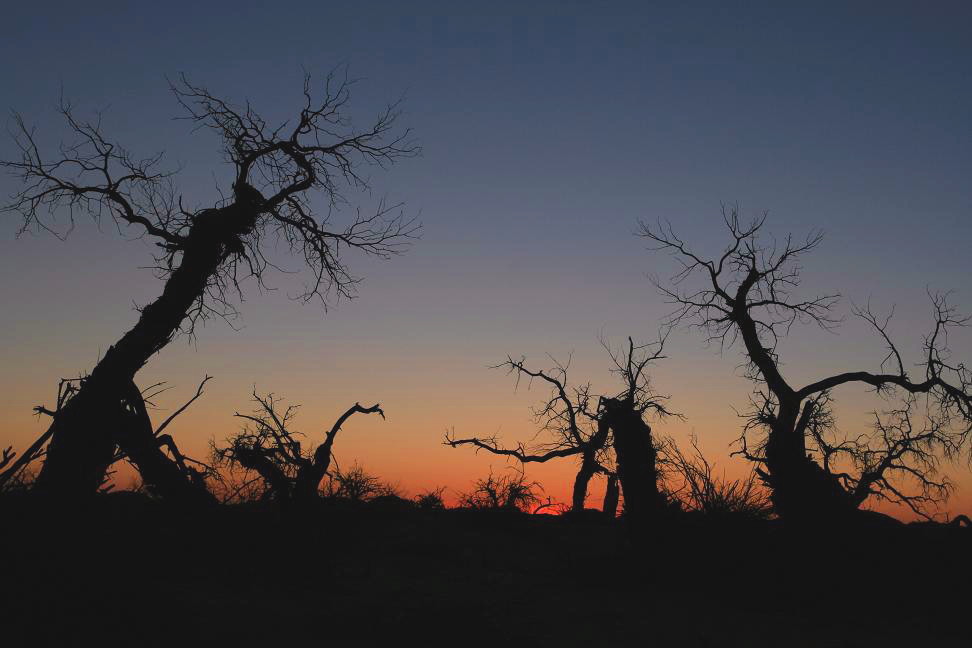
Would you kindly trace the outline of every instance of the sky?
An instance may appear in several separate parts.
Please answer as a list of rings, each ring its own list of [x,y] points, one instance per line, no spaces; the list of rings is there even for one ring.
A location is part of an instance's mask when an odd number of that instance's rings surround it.
[[[216,139],[183,121],[165,80],[181,73],[234,102],[248,101],[272,120],[285,120],[299,106],[302,70],[320,76],[342,65],[356,78],[351,111],[364,124],[388,102],[404,97],[401,123],[412,128],[424,154],[372,175],[372,194],[351,195],[352,204],[368,207],[384,196],[403,203],[423,224],[421,237],[405,255],[383,262],[348,255],[349,267],[365,278],[358,297],[327,309],[289,299],[301,286],[299,275],[270,274],[268,292],[249,284],[234,327],[212,321],[193,339],[177,338],[138,375],[140,385],[165,380],[172,388],[159,399],[158,421],[192,394],[203,375],[213,375],[203,398],[170,429],[185,452],[204,457],[210,442],[233,434],[255,388],[303,405],[296,426],[314,440],[351,404],[380,402],[389,418],[351,420],[337,441],[335,455],[342,464],[354,462],[413,493],[442,484],[454,495],[491,470],[506,470],[502,459],[441,445],[445,430],[526,442],[537,432],[529,410],[548,394],[491,368],[511,354],[543,368],[570,358],[570,379],[606,392],[616,390],[599,338],[651,340],[669,309],[647,278],[671,276],[674,265],[634,235],[639,220],[665,219],[701,252],[716,255],[725,241],[719,205],[737,202],[744,216],[769,211],[768,230],[779,236],[822,229],[826,240],[803,264],[806,291],[842,293],[841,315],[855,302],[897,309],[892,331],[913,363],[931,318],[926,290],[955,290],[952,301],[972,312],[968,244],[972,239],[972,45],[972,10],[967,3],[819,3],[783,8],[774,3],[459,3],[455,2],[237,3],[50,3],[5,8],[0,27],[0,105],[23,114],[49,146],[66,134],[53,109],[62,90],[82,112],[102,110],[104,131],[139,155],[164,150],[188,204],[211,206],[226,172]],[[109,224],[81,220],[65,242],[44,234],[18,234],[17,216],[0,215],[0,404],[0,441],[23,448],[46,428],[30,408],[53,401],[58,378],[88,371],[162,288],[149,269],[152,247]],[[729,456],[750,387],[739,371],[740,350],[707,347],[698,331],[679,330],[652,376],[686,420],[656,422],[655,431],[683,441],[695,433],[705,453],[732,476],[746,467]],[[836,335],[799,327],[780,346],[788,377],[796,384],[847,369],[877,369],[884,355],[879,339],[850,317]],[[877,403],[861,388],[837,392],[841,429],[863,429]],[[567,500],[573,465],[563,461],[529,470],[557,499]],[[959,488],[948,510],[972,510],[972,478],[966,465],[950,467]],[[951,340],[959,358],[972,358],[972,332]],[[10,138],[0,138],[0,158],[16,155]],[[0,193],[7,196],[18,184],[3,176]]]

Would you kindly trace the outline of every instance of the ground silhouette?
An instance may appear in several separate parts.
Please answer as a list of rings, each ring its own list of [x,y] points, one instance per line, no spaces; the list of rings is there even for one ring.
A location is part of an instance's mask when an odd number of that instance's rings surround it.
[[[512,511],[482,511],[321,502],[312,513],[259,505],[225,506],[202,511],[120,492],[63,509],[38,507],[27,497],[1,497],[4,637],[12,645],[62,645],[90,639],[151,645],[213,641],[232,646],[344,641],[366,646],[410,637],[425,644],[487,645],[500,640],[518,645],[577,645],[774,646],[964,645],[965,584],[972,575],[969,529],[935,525],[804,527],[726,516],[681,515],[635,533],[622,521],[602,517],[529,515]]]

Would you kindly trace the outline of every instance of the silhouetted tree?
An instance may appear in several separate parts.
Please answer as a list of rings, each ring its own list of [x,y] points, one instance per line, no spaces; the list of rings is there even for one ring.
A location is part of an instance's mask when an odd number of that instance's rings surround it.
[[[779,516],[796,518],[844,516],[855,511],[870,495],[901,502],[918,511],[945,493],[944,482],[933,480],[936,455],[955,456],[967,443],[972,425],[972,372],[963,364],[952,361],[947,347],[947,332],[968,322],[949,304],[947,295],[931,294],[935,323],[924,341],[923,377],[912,379],[887,329],[891,317],[879,318],[868,308],[855,308],[855,312],[873,327],[889,350],[878,372],[856,371],[838,373],[795,387],[783,375],[776,343],[798,322],[812,323],[829,330],[839,322],[832,312],[840,296],[836,293],[804,297],[794,295],[802,277],[798,259],[818,246],[823,236],[817,231],[798,241],[789,236],[783,241],[766,242],[760,238],[766,214],[744,225],[736,207],[723,209],[723,218],[731,240],[720,256],[710,260],[697,254],[667,225],[641,223],[641,235],[652,242],[652,248],[671,252],[683,266],[669,285],[653,282],[677,307],[671,317],[671,324],[693,321],[723,346],[742,340],[749,376],[756,386],[746,432],[742,435],[740,453],[758,465],[758,473],[772,491],[772,502]],[[836,441],[830,404],[832,389],[851,384],[867,386],[886,396],[901,395],[907,403],[879,420],[874,434]],[[923,399],[926,424],[915,430],[909,421],[917,398]],[[902,475],[918,479],[918,493],[908,493],[893,484]],[[748,444],[746,433],[755,429],[766,433],[755,445]],[[849,460],[854,475],[836,465],[839,459]]]
[[[406,131],[393,135],[398,106],[390,105],[365,129],[354,128],[346,112],[352,83],[329,74],[317,98],[309,77],[304,78],[303,101],[290,120],[272,126],[249,105],[237,107],[183,77],[170,87],[191,121],[216,133],[232,171],[231,190],[205,209],[188,208],[174,186],[174,173],[161,167],[162,154],[140,159],[102,133],[101,118],[89,122],[78,117],[70,104],[62,101],[60,110],[74,138],[50,157],[43,153],[32,130],[18,114],[14,118],[21,157],[1,164],[24,182],[6,209],[23,217],[22,230],[36,228],[62,235],[56,228],[56,215],[64,214],[72,225],[77,213],[110,217],[119,228],[153,239],[158,247],[155,266],[166,283],[159,298],[142,308],[137,323],[110,347],[51,425],[49,446],[36,485],[37,491],[61,495],[93,492],[103,480],[108,463],[127,437],[142,435],[132,446],[147,447],[152,441],[127,411],[135,407],[133,379],[137,371],[180,332],[191,333],[198,320],[214,315],[228,317],[234,313],[233,296],[242,294],[240,282],[248,276],[261,283],[270,264],[264,254],[266,238],[280,240],[304,260],[313,274],[302,297],[306,300],[353,296],[358,281],[346,264],[342,254],[350,249],[383,258],[401,252],[418,226],[398,208],[381,203],[373,213],[356,209],[348,223],[340,227],[332,219],[347,203],[346,190],[370,188],[361,166],[383,166],[419,152]],[[161,454],[130,452],[133,462]],[[316,196],[322,200],[323,215],[311,200]],[[154,469],[137,464],[140,471]]]
[[[525,357],[517,361],[510,357],[500,366],[517,375],[517,386],[521,377],[526,375],[530,380],[539,379],[551,386],[551,398],[533,412],[542,432],[548,433],[552,440],[529,448],[519,443],[515,449],[500,447],[497,437],[456,439],[453,433],[447,433],[444,443],[452,447],[469,445],[497,455],[511,457],[522,463],[541,463],[562,457],[579,457],[580,463],[573,487],[571,511],[583,511],[590,481],[596,473],[611,474],[611,469],[605,466],[609,449],[609,427],[598,423],[596,412],[590,405],[589,384],[568,391],[568,365],[557,364],[552,370],[531,370],[525,364]]]
[[[620,489],[624,490],[626,512],[639,515],[658,504],[656,450],[650,427],[644,420],[647,411],[666,416],[673,414],[663,404],[667,398],[652,389],[646,370],[650,364],[661,358],[665,339],[663,334],[654,344],[636,346],[630,337],[626,349],[615,351],[602,340],[615,366],[612,370],[622,381],[625,389],[612,396],[592,397],[589,383],[568,392],[567,365],[558,364],[551,371],[531,370],[525,366],[525,358],[517,361],[510,358],[501,365],[519,377],[542,380],[551,386],[551,398],[533,413],[544,431],[553,439],[529,449],[520,443],[516,448],[503,448],[495,437],[458,439],[452,434],[446,434],[445,444],[455,447],[467,445],[498,455],[511,457],[523,463],[541,463],[557,458],[577,456],[581,460],[572,490],[571,511],[583,511],[590,481],[596,473],[605,475],[608,481],[602,510],[613,518],[618,506]]]
[[[668,331],[664,331],[655,343],[635,346],[632,338],[628,337],[628,347],[619,352],[613,351],[603,342],[615,365],[613,371],[622,381],[624,389],[614,396],[599,398],[598,421],[612,431],[617,467],[616,473],[624,496],[624,513],[630,519],[641,521],[649,518],[665,507],[667,500],[660,487],[660,476],[657,463],[658,444],[646,419],[649,412],[662,416],[681,416],[665,408],[667,397],[654,391],[646,370],[651,364],[664,357],[663,352]],[[608,497],[617,498],[609,491]]]
[[[342,426],[352,415],[377,413],[384,419],[384,413],[378,403],[368,408],[356,403],[342,414],[327,432],[322,443],[315,448],[305,448],[299,439],[303,434],[290,429],[291,422],[299,407],[293,404],[280,411],[279,402],[272,393],[262,397],[254,391],[253,399],[258,406],[252,414],[234,414],[249,422],[238,434],[227,440],[228,446],[221,448],[213,447],[214,462],[218,465],[229,463],[257,473],[264,483],[264,496],[275,500],[304,502],[318,498],[322,481],[329,471],[335,439]],[[353,471],[337,482],[346,485],[345,493],[349,492],[350,485],[356,475]],[[356,481],[363,484],[362,478]]]

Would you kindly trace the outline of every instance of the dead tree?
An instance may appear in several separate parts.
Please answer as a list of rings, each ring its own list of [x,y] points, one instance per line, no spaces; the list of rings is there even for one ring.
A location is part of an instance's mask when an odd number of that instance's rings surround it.
[[[290,429],[290,425],[299,408],[292,405],[280,411],[279,401],[271,394],[262,397],[254,391],[253,398],[258,408],[251,414],[234,414],[248,423],[237,435],[227,440],[228,446],[221,448],[213,447],[214,464],[230,463],[257,473],[264,483],[264,497],[283,502],[287,501],[306,502],[317,499],[320,486],[330,467],[335,439],[342,426],[352,415],[378,413],[384,420],[385,414],[378,403],[368,408],[356,403],[342,414],[325,434],[324,441],[313,450],[304,447],[299,439],[305,435]]]
[[[673,414],[663,405],[667,397],[653,391],[646,369],[662,356],[665,336],[661,335],[657,342],[649,345],[635,345],[630,337],[627,348],[616,352],[601,340],[615,365],[612,370],[625,385],[621,392],[610,396],[592,397],[589,383],[568,393],[567,366],[558,364],[553,371],[533,370],[527,368],[523,359],[516,361],[511,358],[501,365],[517,375],[544,381],[551,386],[551,398],[534,413],[542,430],[553,439],[529,449],[519,443],[516,448],[501,447],[497,438],[478,438],[456,439],[454,434],[446,434],[445,444],[454,447],[468,445],[498,455],[511,457],[523,463],[540,463],[563,457],[579,457],[580,463],[573,485],[571,511],[583,511],[590,481],[598,473],[608,478],[602,510],[611,517],[616,513],[621,489],[624,493],[626,514],[638,515],[657,507],[661,499],[658,489],[658,474],[655,462],[656,450],[650,427],[644,419],[647,412],[668,416]]]
[[[629,336],[627,348],[619,352],[613,351],[606,343],[602,343],[614,362],[613,372],[621,379],[625,389],[613,396],[600,398],[598,409],[598,422],[611,430],[617,466],[617,477],[624,495],[625,515],[634,520],[645,520],[660,511],[665,503],[665,498],[659,486],[660,478],[657,462],[658,448],[650,426],[645,419],[649,412],[662,416],[679,416],[665,407],[666,397],[653,391],[646,369],[656,361],[665,357],[663,353],[667,330],[652,344],[636,345]]]
[[[546,433],[553,439],[530,448],[521,443],[514,448],[503,448],[496,437],[457,439],[453,433],[446,433],[444,444],[453,447],[469,445],[496,455],[511,457],[522,463],[543,463],[556,458],[579,457],[580,463],[572,488],[571,511],[578,512],[584,510],[589,484],[595,474],[613,475],[613,471],[608,467],[610,450],[609,427],[599,422],[596,414],[588,407],[591,400],[588,384],[568,392],[567,365],[558,364],[551,370],[532,370],[527,367],[524,358],[517,360],[510,357],[500,366],[517,375],[517,384],[524,375],[531,381],[537,378],[551,387],[551,397],[533,413],[541,428],[541,433]],[[612,511],[618,507],[615,501]]]
[[[104,135],[100,118],[89,122],[78,117],[70,104],[62,101],[60,110],[74,139],[49,158],[38,145],[34,130],[15,114],[20,159],[0,163],[24,183],[5,210],[23,217],[22,230],[39,229],[59,234],[56,217],[63,214],[72,226],[76,214],[111,218],[120,229],[156,241],[156,269],[165,282],[161,296],[141,309],[137,323],[106,351],[77,392],[52,421],[49,446],[34,490],[60,496],[95,492],[119,446],[149,446],[147,432],[121,413],[133,405],[128,397],[136,372],[179,333],[190,333],[201,318],[234,315],[233,295],[241,296],[241,281],[249,277],[261,283],[270,264],[264,254],[266,238],[278,239],[303,258],[312,274],[302,299],[318,298],[326,305],[330,299],[353,296],[359,279],[347,267],[343,253],[352,250],[383,258],[402,252],[418,226],[397,207],[382,203],[372,212],[357,210],[343,227],[332,220],[348,203],[346,192],[370,188],[361,168],[373,165],[382,167],[419,152],[406,131],[394,134],[398,106],[390,105],[365,129],[354,128],[346,113],[352,83],[329,74],[318,94],[305,76],[302,102],[290,120],[273,126],[248,105],[237,107],[183,78],[170,87],[191,122],[218,135],[233,175],[229,192],[204,209],[188,208],[175,188],[173,173],[162,168],[162,154],[140,159]],[[311,200],[321,198],[327,210],[320,216]],[[143,455],[133,451],[132,461],[140,461]],[[125,437],[142,434],[140,440],[130,441]]]
[[[775,512],[786,518],[832,518],[852,514],[871,494],[919,507],[943,492],[935,482],[925,482],[918,499],[892,486],[893,475],[909,474],[921,480],[929,473],[932,455],[954,456],[967,444],[972,425],[972,373],[965,365],[952,361],[947,346],[948,332],[967,323],[948,302],[948,295],[931,294],[934,316],[932,331],[924,338],[923,377],[911,378],[888,330],[890,318],[879,318],[868,308],[855,308],[855,312],[873,327],[889,351],[878,372],[860,371],[837,373],[797,387],[784,378],[776,344],[798,322],[811,323],[829,330],[839,322],[832,312],[840,297],[836,292],[801,298],[795,294],[801,280],[800,258],[820,245],[822,234],[813,232],[804,239],[767,242],[760,238],[766,214],[744,225],[736,208],[723,208],[723,218],[731,240],[720,256],[711,259],[698,255],[666,224],[641,224],[641,235],[650,241],[653,249],[671,252],[682,266],[669,284],[653,283],[676,306],[670,324],[693,323],[707,332],[709,339],[727,347],[740,340],[747,361],[748,376],[755,384],[753,405],[746,431],[763,431],[763,437],[752,446],[742,434],[740,453],[758,465],[759,474],[771,490]],[[844,385],[863,385],[887,396],[923,399],[933,417],[920,433],[899,422],[868,438],[838,443],[831,439],[831,390]],[[834,464],[841,456],[858,469],[852,476]]]

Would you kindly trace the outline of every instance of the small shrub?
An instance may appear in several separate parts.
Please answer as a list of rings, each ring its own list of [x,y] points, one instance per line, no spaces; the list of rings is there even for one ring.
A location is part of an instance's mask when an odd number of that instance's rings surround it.
[[[445,508],[443,497],[446,487],[439,487],[419,493],[414,499],[415,504],[421,509],[430,510],[441,510]]]
[[[324,497],[359,502],[369,501],[379,497],[392,497],[404,499],[401,489],[396,485],[383,482],[377,477],[366,472],[363,467],[356,463],[346,471],[337,469],[330,473],[324,484],[323,493]]]
[[[543,490],[539,482],[527,482],[524,473],[520,472],[497,477],[492,472],[487,476],[476,481],[473,490],[467,493],[461,493],[459,497],[459,507],[484,510],[516,510],[530,512],[542,502],[539,493]]]
[[[714,466],[703,455],[697,444],[697,439],[691,438],[693,453],[689,456],[682,452],[672,440],[668,440],[663,449],[667,471],[675,476],[676,487],[667,491],[668,498],[680,502],[683,509],[710,515],[738,515],[751,518],[766,519],[773,513],[768,494],[754,471],[744,478],[730,479],[714,475]]]

